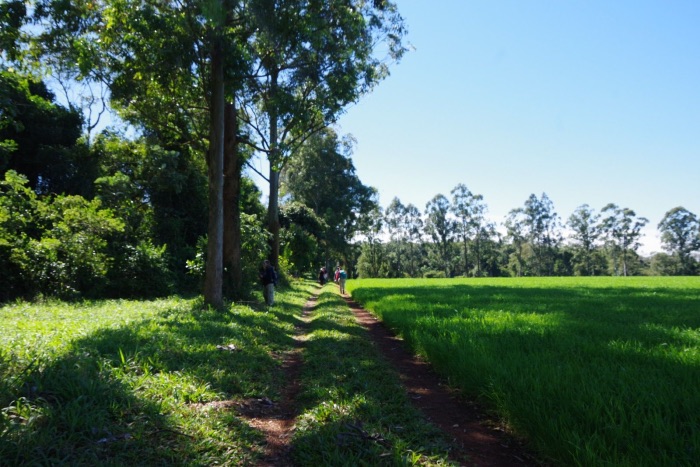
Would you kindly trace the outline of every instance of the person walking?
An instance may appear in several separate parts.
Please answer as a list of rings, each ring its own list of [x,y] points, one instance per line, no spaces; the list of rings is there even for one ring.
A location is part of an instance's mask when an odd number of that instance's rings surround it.
[[[347,272],[343,269],[339,269],[338,274],[338,282],[341,296],[345,294],[345,285],[347,277]]]
[[[260,279],[263,286],[263,294],[265,302],[268,306],[272,306],[274,303],[274,288],[276,284],[277,280],[277,275],[269,260],[264,260],[262,270],[260,274]]]

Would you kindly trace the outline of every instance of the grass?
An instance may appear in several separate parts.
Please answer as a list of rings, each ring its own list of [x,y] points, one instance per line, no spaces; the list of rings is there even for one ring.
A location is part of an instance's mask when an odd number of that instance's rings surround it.
[[[356,298],[404,337],[417,353],[424,355],[453,384],[469,394],[480,396],[513,431],[526,437],[541,455],[563,465],[628,466],[696,465],[700,447],[700,277],[678,278],[606,278],[557,278],[413,280],[371,280],[349,281],[348,288]]]
[[[286,384],[280,356],[296,349],[297,326],[302,323],[302,306],[317,287],[304,280],[278,292],[275,307],[233,305],[222,313],[207,308],[198,300],[174,298],[150,301],[128,301],[16,303],[0,307],[0,423],[0,463],[6,465],[255,465],[263,454],[264,434],[256,430],[232,409],[237,401],[255,398],[278,400]],[[365,336],[331,283],[320,294],[317,310],[306,327],[298,424],[292,443],[294,460],[300,465],[446,465],[449,447],[437,432],[414,412],[399,386],[398,380]],[[233,345],[238,350],[228,351],[216,347]]]
[[[153,301],[87,302],[80,305],[62,303],[32,304],[22,303],[2,307],[0,315],[5,325],[0,335],[1,367],[0,404],[2,408],[0,447],[0,458],[11,464],[69,465],[200,465],[245,463],[255,458],[262,437],[230,413],[208,410],[208,403],[263,394],[273,398],[275,388],[283,384],[274,353],[290,347],[293,325],[272,315],[258,312],[249,307],[235,307],[224,313],[204,308],[199,301],[174,299]],[[235,344],[240,352],[223,352],[215,346]]]
[[[446,465],[450,447],[439,432],[425,422],[411,405],[394,371],[380,356],[377,349],[367,339],[366,332],[355,320],[344,301],[337,294],[337,285],[328,284],[320,295],[308,331],[305,347],[305,361],[301,379],[302,391],[299,397],[301,409],[293,442],[295,448],[294,457],[297,465]]]

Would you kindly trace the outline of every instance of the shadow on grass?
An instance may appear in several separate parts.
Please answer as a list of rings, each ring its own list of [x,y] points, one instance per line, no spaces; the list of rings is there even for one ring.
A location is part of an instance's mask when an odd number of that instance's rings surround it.
[[[191,307],[165,310],[155,317],[116,328],[104,328],[72,342],[68,353],[36,361],[4,387],[0,394],[4,414],[0,420],[0,459],[13,465],[35,464],[40,465],[185,465],[230,462],[246,463],[256,456],[250,449],[261,442],[262,437],[228,411],[209,410],[207,405],[213,401],[257,396],[275,398],[275,392],[283,383],[276,352],[288,351],[294,344],[291,325],[296,318],[283,312],[267,313],[238,309],[226,312],[208,311],[195,302]],[[295,307],[282,304],[278,309]]]
[[[302,373],[302,390],[298,399],[299,418],[293,441],[294,457],[298,465],[410,465],[410,456],[436,456],[446,460],[449,448],[441,433],[426,423],[411,404],[401,385],[397,374],[380,356],[377,349],[367,338],[367,331],[357,323],[343,300],[332,292],[323,290],[308,328],[308,339],[305,346],[306,357]]]

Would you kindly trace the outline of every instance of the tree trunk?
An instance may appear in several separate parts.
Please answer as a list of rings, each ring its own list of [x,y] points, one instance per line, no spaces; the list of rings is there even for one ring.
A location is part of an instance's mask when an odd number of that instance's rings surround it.
[[[221,45],[218,40],[212,47],[211,80],[210,130],[210,146],[208,154],[209,206],[207,262],[205,274],[204,297],[206,303],[216,308],[221,308],[223,304],[222,294],[223,274],[223,174],[224,134],[224,84],[223,61]]]
[[[271,167],[269,176],[270,184],[270,188],[268,212],[268,228],[271,235],[270,242],[270,260],[275,269],[279,269],[280,232],[279,211],[278,199],[279,197],[279,172],[275,170]]]
[[[240,204],[241,176],[242,172],[242,160],[240,156],[237,137],[238,125],[235,104],[234,102],[225,104],[224,123],[224,174],[223,197],[224,230],[223,245],[223,259],[225,274],[225,283],[224,288],[227,295],[234,299],[240,298],[243,286],[242,263]]]
[[[280,231],[279,212],[279,167],[276,167],[279,163],[278,118],[277,109],[273,105],[269,112],[269,153],[268,158],[270,163],[269,184],[268,228],[271,235],[270,242],[270,261],[275,269],[279,270]],[[270,87],[270,95],[273,103],[277,92],[277,87],[278,71],[272,70],[270,78],[271,82]]]

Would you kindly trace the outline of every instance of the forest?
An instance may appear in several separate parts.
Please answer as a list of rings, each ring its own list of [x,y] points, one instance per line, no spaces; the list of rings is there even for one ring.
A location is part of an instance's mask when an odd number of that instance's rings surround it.
[[[316,275],[321,266],[343,265],[353,277],[437,277],[655,275],[697,275],[700,271],[700,223],[696,214],[672,205],[658,226],[664,251],[648,258],[638,254],[641,231],[649,220],[612,202],[598,210],[585,204],[563,220],[546,194],[530,196],[498,225],[487,218],[487,201],[462,184],[428,201],[423,209],[395,198],[382,210],[377,190],[362,183],[352,162],[353,137],[336,133],[334,124],[346,108],[374,89],[406,52],[406,26],[394,3],[387,1],[333,0],[183,0],[179,2],[120,0],[10,0],[0,4],[0,281],[0,301],[52,297],[65,299],[117,297],[130,298],[202,293],[207,303],[218,308],[224,301],[245,299],[256,287],[261,260],[270,259],[282,276]],[[256,156],[267,159],[270,173],[257,173],[268,184],[266,205],[260,188],[250,178]]]

